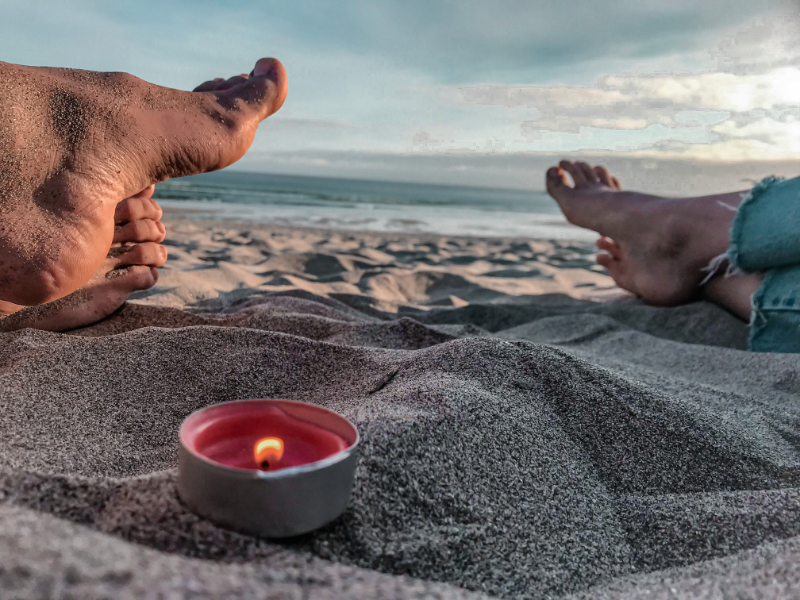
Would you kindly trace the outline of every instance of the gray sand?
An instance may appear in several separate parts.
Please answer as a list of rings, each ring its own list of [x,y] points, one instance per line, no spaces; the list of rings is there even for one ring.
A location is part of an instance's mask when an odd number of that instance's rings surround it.
[[[631,301],[598,303],[553,294],[500,303],[384,312],[368,295],[244,290],[185,310],[130,304],[108,321],[72,335],[27,330],[0,335],[0,598],[453,598],[800,598],[800,357],[741,352],[745,327],[707,303],[659,310]],[[177,428],[189,413],[211,403],[258,396],[310,401],[338,411],[356,423],[364,440],[351,505],[340,519],[318,532],[284,542],[258,540],[218,528],[184,509],[175,493]]]

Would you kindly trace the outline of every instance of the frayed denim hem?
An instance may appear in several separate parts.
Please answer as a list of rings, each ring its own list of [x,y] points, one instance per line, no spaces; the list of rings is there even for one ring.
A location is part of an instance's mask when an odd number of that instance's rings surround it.
[[[745,230],[745,226],[752,217],[754,210],[761,208],[768,210],[779,210],[780,206],[770,207],[765,207],[761,205],[768,192],[774,185],[784,182],[785,178],[774,176],[769,176],[760,181],[757,185],[744,195],[729,233],[729,248],[726,254],[731,265],[740,272],[748,272],[763,270],[745,265],[742,260],[746,258],[747,249],[743,247],[743,237]],[[768,236],[772,232],[766,231],[758,234]],[[773,264],[765,267],[770,268]]]
[[[738,208],[725,203],[719,202],[720,205],[737,213],[729,231],[729,247],[727,251],[711,260],[709,265],[700,270],[706,274],[700,285],[704,285],[716,275],[725,262],[729,264],[723,276],[727,277],[746,272],[752,272],[742,266],[742,237],[745,224],[752,213],[752,209],[773,185],[786,181],[784,177],[770,176],[760,181],[756,186],[749,191],[742,194],[742,202]]]

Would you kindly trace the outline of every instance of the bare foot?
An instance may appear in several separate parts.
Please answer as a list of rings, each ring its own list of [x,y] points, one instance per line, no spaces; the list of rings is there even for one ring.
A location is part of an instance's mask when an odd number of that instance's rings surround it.
[[[562,161],[559,166],[548,170],[546,178],[547,191],[558,203],[569,222],[600,233],[598,263],[605,267],[618,285],[652,304],[668,306],[688,302],[697,295],[700,283],[707,274],[702,270],[714,258],[728,249],[728,232],[735,213],[729,209],[740,202],[740,192],[697,198],[666,198],[622,190],[621,183],[602,166],[593,167],[583,162]],[[566,173],[572,177],[574,185],[569,184]]]
[[[287,91],[287,77],[282,64],[274,59],[260,59],[250,74],[202,84],[194,93],[154,86],[128,74],[19,66],[0,62],[0,197],[0,300],[19,305],[35,305],[54,301],[84,286],[98,270],[108,269],[107,255],[115,235],[115,208],[123,200],[165,179],[221,169],[239,159],[251,145],[259,123],[282,107]]]
[[[85,286],[69,295],[53,302],[37,306],[22,306],[0,301],[0,314],[6,314],[0,320],[0,331],[11,331],[24,328],[33,328],[51,331],[62,331],[90,325],[110,315],[122,306],[132,292],[151,288],[158,280],[157,268],[163,266],[167,257],[166,247],[160,244],[165,235],[165,229],[160,220],[162,212],[158,204],[150,198],[154,190],[152,186],[138,195],[119,204],[115,216],[116,223],[113,246],[99,269]]]

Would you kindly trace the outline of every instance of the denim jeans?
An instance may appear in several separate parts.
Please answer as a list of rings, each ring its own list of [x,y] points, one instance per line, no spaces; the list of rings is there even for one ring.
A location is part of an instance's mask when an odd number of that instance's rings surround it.
[[[733,269],[739,272],[764,274],[763,282],[752,298],[752,311],[750,327],[749,346],[752,351],[800,353],[800,177],[789,180],[776,177],[769,177],[763,180],[744,197],[730,230],[730,245],[727,256]]]

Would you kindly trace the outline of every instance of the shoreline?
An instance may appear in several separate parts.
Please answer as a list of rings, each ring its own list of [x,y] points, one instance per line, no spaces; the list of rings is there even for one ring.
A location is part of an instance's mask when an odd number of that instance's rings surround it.
[[[395,236],[399,239],[406,238],[434,239],[443,237],[463,241],[473,241],[494,242],[498,241],[515,242],[549,242],[587,246],[587,241],[576,237],[545,237],[541,238],[526,236],[505,235],[501,236],[470,234],[454,234],[419,231],[373,230],[330,226],[290,225],[276,222],[256,221],[232,217],[196,217],[190,216],[207,212],[203,210],[163,208],[163,220],[167,229],[167,239],[169,239],[169,225],[204,224],[219,227],[229,226],[238,228],[280,232],[298,231],[298,232],[335,235],[373,236],[384,238]],[[595,232],[588,232],[595,237],[600,237]],[[575,227],[576,231],[587,231]],[[588,245],[594,247],[593,243]]]
[[[326,206],[295,204],[252,204],[206,200],[180,200],[160,198],[156,195],[154,199],[161,205],[165,216],[202,221],[230,221],[266,225],[382,233],[437,234],[456,236],[474,236],[484,238],[509,238],[546,240],[557,239],[593,242],[598,236],[594,233],[571,225],[558,213],[519,212],[496,210],[481,210],[465,207],[392,206],[378,205]]]

